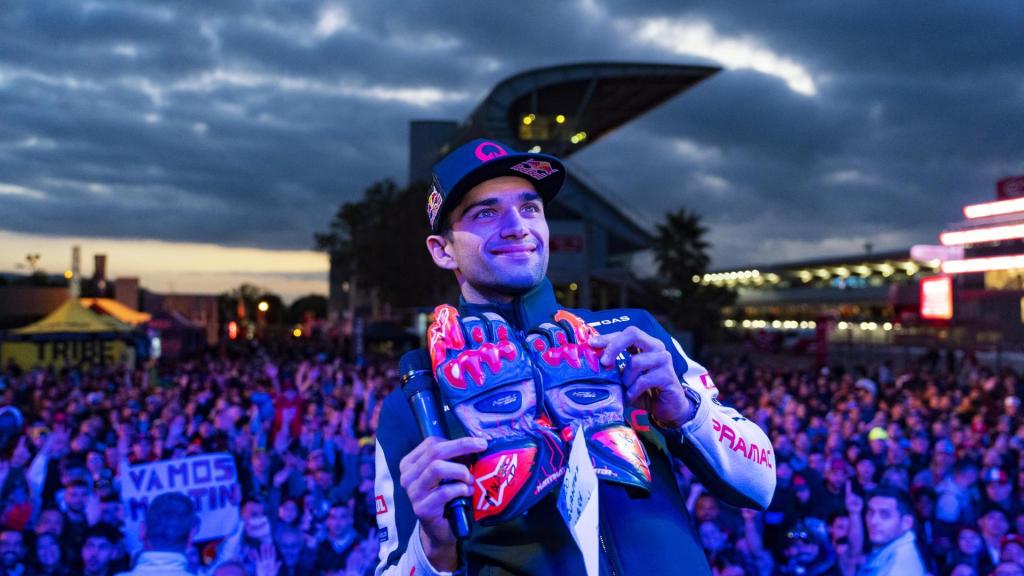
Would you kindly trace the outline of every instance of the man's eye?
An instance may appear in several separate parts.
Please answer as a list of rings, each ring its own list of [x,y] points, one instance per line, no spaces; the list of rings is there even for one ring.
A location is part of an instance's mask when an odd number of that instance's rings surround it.
[[[476,213],[473,219],[477,219],[490,217],[496,214],[495,210],[491,208],[485,208]]]
[[[533,204],[528,204],[523,207],[523,211],[531,213],[540,213],[541,209],[539,205]]]

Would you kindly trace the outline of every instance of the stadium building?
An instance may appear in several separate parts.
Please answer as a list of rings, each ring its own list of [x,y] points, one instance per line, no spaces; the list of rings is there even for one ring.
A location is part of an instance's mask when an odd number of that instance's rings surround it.
[[[735,304],[723,309],[724,326],[766,348],[798,351],[815,348],[824,344],[893,345],[946,348],[1016,350],[1024,343],[1024,177],[1004,179],[997,184],[997,201],[963,207],[966,220],[947,225],[938,236],[941,245],[919,245],[908,250],[803,261],[735,269],[720,269],[693,279],[698,282],[729,287],[738,294]]]

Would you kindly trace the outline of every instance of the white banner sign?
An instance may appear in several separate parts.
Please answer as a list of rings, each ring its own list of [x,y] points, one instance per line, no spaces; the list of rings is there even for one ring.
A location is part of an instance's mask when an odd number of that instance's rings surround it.
[[[224,537],[234,531],[238,523],[241,492],[234,460],[229,454],[217,453],[129,466],[122,474],[120,480],[126,519],[126,534],[138,534],[139,525],[143,523],[149,503],[160,494],[171,492],[180,492],[192,498],[200,521],[199,529],[195,541],[201,541]]]

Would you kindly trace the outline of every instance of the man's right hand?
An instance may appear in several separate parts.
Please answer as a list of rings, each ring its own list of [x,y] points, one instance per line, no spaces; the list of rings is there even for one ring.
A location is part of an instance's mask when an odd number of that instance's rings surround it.
[[[441,571],[452,571],[457,568],[456,539],[445,516],[445,505],[457,497],[472,497],[474,479],[467,466],[452,460],[484,451],[488,442],[482,438],[467,437],[456,440],[444,440],[434,437],[428,437],[400,461],[401,484],[413,505],[413,511],[420,523],[420,539],[428,560],[435,569]]]

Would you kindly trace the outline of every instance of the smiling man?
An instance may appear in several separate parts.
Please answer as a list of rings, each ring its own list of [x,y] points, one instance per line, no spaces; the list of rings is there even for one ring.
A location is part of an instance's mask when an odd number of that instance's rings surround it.
[[[425,243],[436,266],[452,271],[462,293],[458,307],[439,305],[428,333],[428,348],[454,440],[422,439],[405,398],[398,390],[384,401],[377,438],[376,500],[381,549],[377,574],[425,575],[451,572],[464,562],[470,574],[584,574],[583,560],[557,509],[557,497],[573,435],[583,433],[600,482],[600,573],[624,575],[666,573],[686,566],[688,574],[712,574],[672,474],[671,456],[679,456],[711,491],[731,504],[764,510],[775,488],[774,454],[766,436],[757,426],[718,401],[715,385],[705,369],[687,357],[677,342],[645,310],[567,310],[557,304],[547,274],[549,238],[545,207],[565,183],[565,167],[556,157],[518,152],[499,142],[478,139],[454,150],[435,165],[426,208],[432,232]],[[475,523],[471,538],[459,549],[444,512],[445,504],[458,497],[470,497]]]

